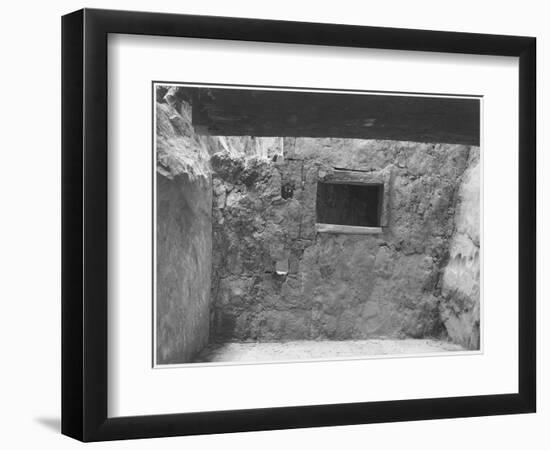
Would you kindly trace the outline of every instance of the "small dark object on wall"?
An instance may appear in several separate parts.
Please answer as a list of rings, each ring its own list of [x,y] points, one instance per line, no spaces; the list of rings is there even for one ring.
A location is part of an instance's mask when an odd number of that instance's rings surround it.
[[[294,192],[295,188],[294,184],[290,183],[285,183],[281,188],[281,197],[284,199],[288,199],[293,197]]]

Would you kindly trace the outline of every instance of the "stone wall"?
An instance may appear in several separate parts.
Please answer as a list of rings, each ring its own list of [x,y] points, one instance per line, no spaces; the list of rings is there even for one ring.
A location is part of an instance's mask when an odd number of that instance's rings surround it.
[[[208,342],[210,331],[210,293],[212,258],[212,236],[211,213],[212,195],[209,156],[206,145],[194,132],[185,106],[157,102],[157,150],[156,249],[157,253],[156,280],[157,364],[182,363],[190,361]]]
[[[212,155],[214,201],[213,206],[213,232],[212,337],[217,340],[261,341],[303,339],[362,339],[372,337],[446,337],[448,328],[454,323],[440,311],[448,311],[441,303],[450,299],[442,294],[441,277],[449,259],[449,245],[455,229],[455,212],[461,178],[468,165],[471,146],[348,139],[286,138],[281,142],[283,158],[264,158],[221,151]],[[389,184],[388,225],[381,234],[365,235],[326,234],[316,232],[316,182],[335,168],[392,173]]]
[[[190,105],[182,99],[177,89],[159,89],[157,93],[156,114],[156,145],[157,149],[156,186],[156,317],[157,332],[156,341],[157,364],[183,363],[191,361],[209,342],[212,310],[211,284],[212,262],[212,181],[209,155],[217,153],[233,158],[259,158],[270,160],[278,155],[282,148],[282,138],[202,136],[197,133],[192,125]]]
[[[441,315],[451,339],[469,349],[479,349],[480,343],[480,165],[479,152],[477,148],[470,153],[469,166],[463,177],[459,192],[455,218],[455,229],[450,245],[450,257],[443,273]]]

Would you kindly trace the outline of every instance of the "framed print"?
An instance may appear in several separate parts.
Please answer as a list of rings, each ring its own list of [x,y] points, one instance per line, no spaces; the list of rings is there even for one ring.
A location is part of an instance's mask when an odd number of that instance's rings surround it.
[[[63,288],[62,309],[62,433],[84,441],[123,439],[535,412],[536,400],[535,241],[536,195],[535,38],[523,37],[86,9],[63,16],[62,63]]]

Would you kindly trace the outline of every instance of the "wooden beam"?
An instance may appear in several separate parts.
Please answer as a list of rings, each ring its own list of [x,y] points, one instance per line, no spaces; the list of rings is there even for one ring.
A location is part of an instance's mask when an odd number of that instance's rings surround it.
[[[393,95],[291,91],[279,91],[211,88],[184,88],[182,96],[193,100],[193,124],[206,134],[219,135],[234,135],[353,138],[480,145],[480,99],[476,98]]]

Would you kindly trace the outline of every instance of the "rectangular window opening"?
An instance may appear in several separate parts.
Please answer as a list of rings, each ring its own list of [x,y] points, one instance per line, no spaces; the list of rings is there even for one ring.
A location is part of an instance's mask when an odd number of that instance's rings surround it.
[[[355,184],[329,183],[319,182],[317,186],[317,196],[316,201],[317,223],[325,224],[361,227],[381,227],[381,220],[383,197],[383,184]]]

